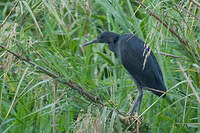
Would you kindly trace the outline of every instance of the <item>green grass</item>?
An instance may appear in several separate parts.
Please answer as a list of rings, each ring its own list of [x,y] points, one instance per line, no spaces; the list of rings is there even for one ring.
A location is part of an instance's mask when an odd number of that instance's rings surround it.
[[[175,0],[171,1],[155,0],[151,2],[145,0],[144,5],[152,12],[161,18],[161,20],[167,22],[168,26],[175,30],[180,37],[188,42],[188,45],[181,43],[174,34],[173,34],[156,19],[148,14],[146,10],[137,3],[130,0],[82,0],[78,1],[68,0],[35,0],[19,1],[10,16],[9,13],[17,2],[3,0],[0,3],[0,23],[3,24],[0,28],[0,45],[3,46],[26,59],[35,63],[67,81],[72,81],[92,94],[98,97],[104,106],[96,104],[69,86],[57,82],[46,74],[40,71],[35,67],[21,61],[14,56],[3,49],[0,49],[0,132],[9,133],[61,132],[86,132],[90,133],[99,132],[135,132],[137,125],[135,121],[127,122],[121,118],[125,118],[116,111],[124,114],[128,114],[132,102],[137,94],[137,90],[135,85],[124,68],[120,63],[118,58],[109,50],[106,44],[98,44],[81,49],[80,45],[97,37],[100,32],[108,30],[119,33],[132,33],[146,42],[152,49],[161,67],[168,90],[167,96],[171,99],[172,103],[168,103],[165,99],[160,98],[145,90],[140,113],[142,118],[140,128],[140,132],[159,133],[196,133],[200,132],[200,104],[197,98],[192,91],[191,84],[195,88],[197,96],[200,96],[200,8],[194,3]],[[162,55],[161,52],[181,57],[177,58]],[[189,81],[184,77],[184,73],[189,77]],[[131,129],[127,130],[130,125],[133,125]],[[4,21],[8,15],[8,19]],[[181,69],[182,65],[184,72]]]

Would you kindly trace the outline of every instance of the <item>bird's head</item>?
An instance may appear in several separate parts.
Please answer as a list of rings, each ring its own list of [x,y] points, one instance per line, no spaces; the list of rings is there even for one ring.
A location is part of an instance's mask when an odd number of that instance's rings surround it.
[[[118,40],[120,36],[121,35],[111,32],[106,31],[102,33],[96,38],[98,39],[95,39],[89,42],[82,45],[80,46],[85,46],[95,43],[107,43],[109,47],[110,50],[114,52],[115,52],[115,48],[117,44],[116,43]]]

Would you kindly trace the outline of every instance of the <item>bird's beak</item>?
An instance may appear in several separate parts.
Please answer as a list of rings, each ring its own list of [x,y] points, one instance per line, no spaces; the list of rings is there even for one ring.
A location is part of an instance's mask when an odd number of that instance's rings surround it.
[[[83,47],[94,43],[98,43],[98,39],[94,39],[96,40],[93,40],[82,45],[80,46]]]

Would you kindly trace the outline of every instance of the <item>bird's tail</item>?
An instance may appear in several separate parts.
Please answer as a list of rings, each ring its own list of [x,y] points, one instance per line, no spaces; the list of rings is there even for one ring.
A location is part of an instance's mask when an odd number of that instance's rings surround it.
[[[159,89],[161,88],[157,89],[151,88],[146,88],[151,91],[156,95],[158,96],[162,96],[164,99],[166,96],[166,88]]]

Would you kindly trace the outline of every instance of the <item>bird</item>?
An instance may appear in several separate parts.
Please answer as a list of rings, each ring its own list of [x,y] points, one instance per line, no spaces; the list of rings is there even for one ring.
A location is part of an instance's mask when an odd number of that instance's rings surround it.
[[[160,96],[164,98],[166,95],[166,91],[167,91],[163,77],[163,75],[160,67],[154,55],[149,46],[143,41],[131,33],[124,34],[120,34],[108,31],[104,31],[95,39],[80,46],[83,47],[91,44],[98,43],[104,43],[108,44],[109,49],[116,54],[119,58],[121,63],[127,71],[135,84],[137,88],[138,92],[138,93],[134,101],[134,103],[129,114],[131,116],[132,116],[135,109],[136,109],[136,114],[139,114],[140,110],[140,106],[142,101],[143,93],[143,88],[146,88],[154,93],[155,95]]]

